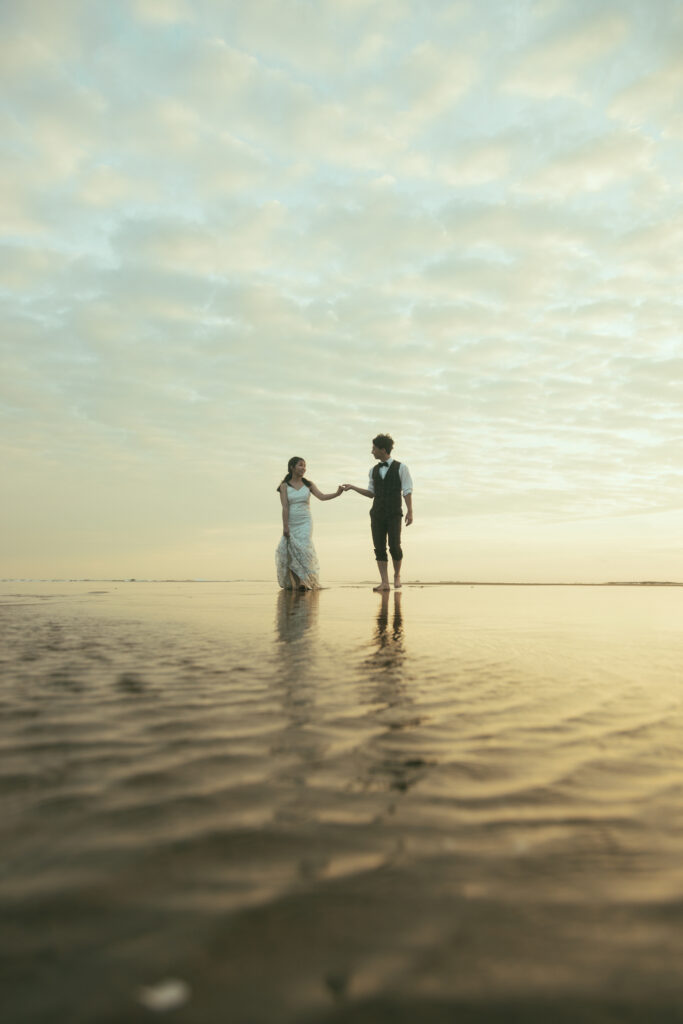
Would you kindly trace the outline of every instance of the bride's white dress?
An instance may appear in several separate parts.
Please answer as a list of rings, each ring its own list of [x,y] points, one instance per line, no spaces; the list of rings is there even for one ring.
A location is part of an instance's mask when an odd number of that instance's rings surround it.
[[[287,484],[287,495],[289,507],[289,538],[282,536],[276,551],[276,565],[279,585],[287,590],[299,585],[292,579],[291,572],[295,573],[305,588],[313,590],[319,589],[319,565],[317,555],[312,542],[312,519],[310,511],[310,490],[305,484],[296,489]]]

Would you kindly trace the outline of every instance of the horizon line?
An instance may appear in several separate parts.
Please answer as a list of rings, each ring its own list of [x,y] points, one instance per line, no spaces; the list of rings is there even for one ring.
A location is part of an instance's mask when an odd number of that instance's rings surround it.
[[[583,581],[528,581],[436,580],[410,580],[402,582],[404,587],[447,586],[578,586],[591,587],[614,586],[658,586],[683,587],[683,581],[659,580],[617,580],[593,582]],[[135,577],[109,577],[105,578],[85,577],[0,577],[0,583],[184,583],[272,583],[277,584],[272,579],[187,577],[183,578]],[[372,580],[350,581],[332,581],[341,586],[350,586],[373,585],[376,581]]]

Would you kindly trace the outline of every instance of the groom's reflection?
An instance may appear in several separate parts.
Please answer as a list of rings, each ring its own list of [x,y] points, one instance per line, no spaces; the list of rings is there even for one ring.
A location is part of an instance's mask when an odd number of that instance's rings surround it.
[[[377,700],[378,688],[384,693],[384,700],[403,691],[402,682],[402,669],[405,656],[404,643],[403,618],[401,606],[401,591],[384,591],[379,593],[380,603],[376,616],[376,621],[371,652],[364,662],[365,674],[373,682],[373,697]]]
[[[393,616],[390,631],[389,624],[390,591],[380,591],[381,603],[377,618],[376,641],[379,649],[391,655],[389,663],[394,663],[398,665],[402,662],[404,653],[403,646],[403,622],[401,608],[401,591],[393,591]]]
[[[423,719],[418,713],[408,687],[405,666],[406,653],[401,591],[382,591],[373,638],[373,650],[364,663],[369,681],[369,698],[377,707],[377,716],[387,730],[375,740],[377,758],[370,766],[371,784],[375,787],[379,781],[394,791],[404,792],[414,784],[422,773],[426,762],[415,752],[411,731],[421,724]]]

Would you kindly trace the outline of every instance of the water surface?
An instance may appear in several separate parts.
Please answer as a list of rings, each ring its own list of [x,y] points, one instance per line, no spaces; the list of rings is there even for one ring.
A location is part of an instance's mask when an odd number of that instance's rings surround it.
[[[3,832],[0,902],[5,1019],[14,1022],[144,1021],[156,1016],[144,994],[167,978],[187,986],[169,1018],[179,1022],[436,1021],[683,1021],[683,751],[683,589],[651,587],[412,587],[380,597],[368,588],[340,586],[304,595],[279,593],[272,584],[33,583],[0,586],[0,786]]]

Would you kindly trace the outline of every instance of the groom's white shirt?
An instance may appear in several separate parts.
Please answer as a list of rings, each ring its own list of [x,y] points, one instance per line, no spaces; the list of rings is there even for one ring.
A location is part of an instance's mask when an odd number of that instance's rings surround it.
[[[413,485],[409,470],[404,463],[400,463],[399,468],[399,474],[403,496],[412,493]],[[390,457],[385,463],[379,467],[380,479],[384,479],[391,464],[394,460]],[[368,490],[374,494],[373,472],[375,467],[374,466],[369,469],[369,477]]]

